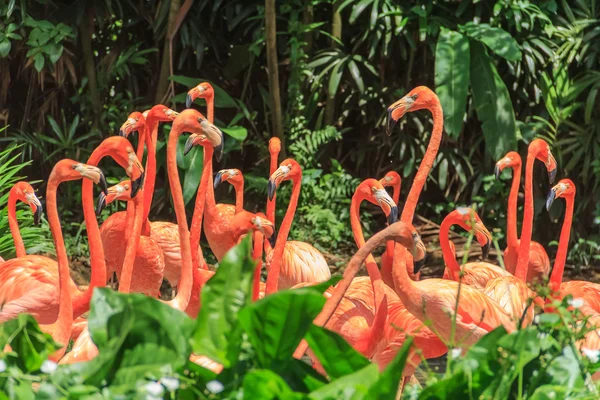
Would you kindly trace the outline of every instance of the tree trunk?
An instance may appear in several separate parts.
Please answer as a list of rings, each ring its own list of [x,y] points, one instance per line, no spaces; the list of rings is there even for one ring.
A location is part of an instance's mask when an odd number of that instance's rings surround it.
[[[94,129],[99,127],[99,121],[102,111],[102,103],[98,92],[96,70],[92,44],[92,38],[94,30],[94,23],[93,6],[89,5],[86,9],[86,14],[82,19],[79,25],[80,37],[82,49],[85,73],[88,79],[88,87],[92,106],[93,124],[92,126]]]
[[[164,40],[162,55],[161,66],[154,99],[154,104],[158,104],[162,102],[167,92],[169,84],[168,80],[170,73],[170,58],[172,41],[169,38],[170,34],[174,29],[174,27],[177,22],[177,15],[181,4],[180,0],[171,0],[169,12],[167,29]]]
[[[266,35],[267,61],[271,109],[272,129],[273,135],[279,138],[281,142],[281,149],[282,157],[285,158],[285,138],[283,132],[282,112],[278,68],[278,58],[276,44],[276,11],[275,0],[265,0],[265,23]]]
[[[341,13],[337,10],[342,2],[338,0],[333,4],[332,28],[331,33],[334,38],[341,40],[342,34],[342,22]],[[330,93],[327,90],[327,95],[325,113],[325,125],[333,125],[335,117],[335,93]],[[338,43],[332,39],[332,47],[338,47]]]

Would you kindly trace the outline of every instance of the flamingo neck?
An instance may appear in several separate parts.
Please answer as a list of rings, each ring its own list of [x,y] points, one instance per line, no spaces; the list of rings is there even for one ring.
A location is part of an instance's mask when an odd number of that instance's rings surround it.
[[[214,93],[208,97],[206,98],[207,106],[207,114],[208,120],[211,124],[214,123]]]
[[[525,200],[523,222],[520,239],[517,263],[515,271],[515,276],[520,279],[526,280],[529,258],[529,254],[532,234],[534,209],[533,204],[533,186],[532,182],[533,176],[533,166],[537,155],[530,151],[527,157],[525,175],[525,189],[524,194]]]
[[[140,239],[143,222],[144,222],[143,217],[144,190],[142,187],[138,192],[135,198],[132,200],[134,212],[133,223],[127,243],[125,255],[123,263],[121,275],[119,281],[119,292],[124,293],[129,293],[130,291],[132,277],[136,254]]]
[[[77,295],[73,300],[73,318],[77,317],[89,310],[89,304],[95,287],[102,287],[106,285],[107,279],[107,274],[104,254],[104,250],[101,239],[100,232],[95,212],[94,205],[93,182],[87,179],[83,179],[82,188],[82,200],[84,216],[88,239],[90,257],[91,273],[89,288]],[[95,150],[88,160],[87,165],[97,166],[102,158],[110,155],[100,147]]]
[[[252,256],[256,264],[253,278],[252,299],[253,303],[258,300],[260,292],[260,284],[262,264],[262,260],[263,248],[262,244],[264,240],[264,238],[260,231],[255,231],[253,234],[253,251]]]
[[[406,254],[410,254],[405,247],[397,243],[396,244],[392,270],[392,274],[395,290],[402,302],[406,305],[420,298],[418,294],[416,285],[410,277],[407,270],[407,266],[401,257],[398,256],[399,248],[404,249]]]
[[[150,112],[146,120],[145,133],[147,144],[147,158],[145,166],[144,190],[145,194],[143,206],[143,219],[144,223],[148,220],[154,192],[156,177],[156,147],[159,123],[158,118],[154,116],[152,112]]]
[[[176,157],[178,141],[185,125],[175,120],[169,136],[167,148],[167,168],[170,188],[177,220],[181,251],[181,262],[182,266],[181,277],[179,282],[177,296],[167,303],[174,308],[184,311],[189,304],[193,280],[192,254],[190,243],[190,234],[187,223],[182,190],[180,183]]]
[[[144,128],[144,134],[142,134],[139,130],[138,133],[138,144],[136,152],[137,159],[141,161],[140,162],[143,160],[144,148],[146,136],[145,133],[145,126]]]
[[[521,171],[521,165],[520,163],[513,168],[513,177],[508,201],[507,218],[507,247],[517,252],[519,248],[517,226],[517,205]]]
[[[411,188],[406,200],[401,217],[401,221],[408,223],[412,223],[418,200],[421,192],[424,186],[437,155],[441,143],[443,127],[443,111],[436,95],[436,102],[430,110],[433,118],[433,127],[431,137],[425,154],[413,181]]]
[[[453,224],[447,216],[443,221],[440,227],[439,235],[440,243],[443,255],[444,262],[448,270],[449,270],[451,279],[455,281],[459,281],[459,275],[461,268],[457,261],[454,253],[452,250],[451,243],[449,237],[449,232],[450,228]]]
[[[49,180],[46,195],[47,215],[56,250],[59,279],[59,310],[57,319],[53,324],[44,326],[46,332],[50,332],[55,340],[64,346],[49,358],[54,361],[58,360],[64,353],[70,337],[72,327],[73,315],[73,309],[72,300],[69,292],[70,272],[68,259],[57,209],[56,193],[58,185],[62,182],[53,173]]]
[[[357,246],[359,249],[365,245],[365,241],[360,218],[360,206],[364,198],[361,194],[355,193],[352,198],[351,202],[350,219],[352,232]],[[369,254],[366,259],[366,268],[369,276],[372,282],[383,278],[382,277],[375,260],[372,254]]]
[[[550,280],[550,289],[554,291],[558,291],[562,282],[567,255],[571,229],[574,205],[574,196],[566,196],[565,198],[566,206],[565,215],[561,231],[558,248]]]
[[[8,218],[9,226],[14,243],[16,253],[16,257],[22,257],[26,255],[25,247],[20,232],[16,215],[17,189],[14,185],[10,191],[8,199]]]
[[[301,185],[301,177],[296,176],[292,179],[293,187],[290,202],[284,218],[280,227],[273,253],[270,269],[267,278],[265,294],[267,295],[273,293],[277,290],[284,249],[298,203]]]
[[[272,199],[267,199],[266,212],[267,219],[272,223],[275,224],[275,220],[276,198],[276,192]],[[270,152],[270,164],[269,177],[275,172],[278,166],[278,158],[279,152]]]
[[[243,210],[244,190],[244,183],[243,181],[241,182],[237,182],[233,184],[233,185],[235,192],[236,197],[235,208],[235,212],[236,214],[242,211]]]
[[[201,236],[203,215],[207,201],[209,189],[213,185],[212,170],[212,159],[214,150],[211,146],[202,147],[204,152],[203,165],[203,171],[197,193],[195,205],[192,220],[190,233],[191,247],[195,251],[192,251],[192,260],[194,270],[200,267],[206,268],[206,265],[200,266],[200,254],[201,250],[199,246]],[[207,207],[207,213],[209,207]]]

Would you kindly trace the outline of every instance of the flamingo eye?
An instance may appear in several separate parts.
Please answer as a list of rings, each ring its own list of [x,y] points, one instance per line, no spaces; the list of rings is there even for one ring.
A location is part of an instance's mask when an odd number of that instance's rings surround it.
[[[413,100],[413,101],[417,99],[418,98],[418,94],[415,94],[411,96]]]

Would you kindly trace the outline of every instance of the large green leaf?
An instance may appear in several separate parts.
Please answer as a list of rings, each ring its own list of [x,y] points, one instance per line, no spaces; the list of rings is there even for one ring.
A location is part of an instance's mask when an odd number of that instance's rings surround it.
[[[184,157],[189,158],[189,165],[185,172],[183,182],[183,191],[184,203],[186,204],[193,198],[197,191],[201,178],[203,170],[203,161],[204,149],[200,146],[196,146]]]
[[[312,351],[313,351],[327,373],[332,378],[338,378],[355,372],[367,366],[370,362],[351,346],[338,334],[334,332],[318,326],[312,325],[309,330],[306,339]]]
[[[16,366],[21,370],[30,372],[39,370],[44,360],[61,346],[53,340],[50,335],[42,332],[34,318],[31,315],[21,314],[16,318],[0,325],[0,349],[4,349],[6,345],[11,345],[12,351],[19,357],[9,357],[10,364],[14,360]]]
[[[246,139],[247,135],[247,129],[241,126],[235,125],[234,126],[224,127],[219,128],[225,133],[238,141],[242,142]]]
[[[380,376],[377,364],[370,364],[357,372],[347,375],[328,384],[310,393],[310,398],[316,400],[327,400],[332,399],[341,400],[345,399],[352,400],[372,399],[369,396],[369,388],[378,380]]]
[[[472,22],[469,22],[459,28],[468,36],[483,43],[491,49],[497,55],[511,61],[519,61],[522,55],[518,44],[514,38],[507,32],[500,28],[492,27],[487,23],[476,24]]]
[[[516,149],[516,128],[515,115],[507,87],[500,77],[492,60],[487,53],[485,48],[481,43],[471,42],[471,85],[473,93],[473,99],[478,118],[481,122],[488,153],[497,159],[511,150]]]
[[[251,256],[250,236],[248,236],[240,244],[229,250],[220,263],[218,270],[202,289],[201,307],[192,341],[194,352],[208,357],[222,364],[227,368],[237,360],[241,338],[241,330],[238,325],[238,314],[243,307],[251,301],[252,280],[255,263]]]
[[[284,380],[277,374],[269,370],[253,370],[245,375],[243,383],[243,391],[244,399],[284,400],[291,399],[304,399],[307,397],[300,393],[294,393]]]
[[[325,299],[319,290],[309,287],[299,289],[282,291],[268,296],[263,299],[244,308],[239,314],[240,323],[247,334],[256,354],[258,365],[268,369],[274,361],[287,360],[291,358],[294,351],[310,327],[310,323],[318,314],[325,303]]]
[[[435,81],[436,93],[440,100],[444,113],[444,126],[446,131],[450,137],[456,138],[460,133],[466,109],[468,91],[468,87],[470,76],[470,63],[469,40],[460,33],[449,29],[441,28],[436,47],[435,62]]]

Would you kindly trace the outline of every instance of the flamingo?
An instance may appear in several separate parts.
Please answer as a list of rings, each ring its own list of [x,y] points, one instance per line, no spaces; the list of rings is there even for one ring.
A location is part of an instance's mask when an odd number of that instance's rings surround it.
[[[495,265],[484,262],[471,262],[460,266],[456,260],[454,250],[449,237],[449,231],[452,225],[457,224],[466,230],[474,234],[477,240],[482,247],[482,258],[486,260],[492,239],[490,234],[483,224],[478,214],[472,209],[468,207],[460,207],[450,213],[444,219],[440,227],[440,243],[446,268],[443,278],[461,282],[476,288],[482,291],[486,286],[488,281],[494,278],[508,276],[512,276],[509,272]]]
[[[42,204],[36,196],[34,190],[30,184],[23,181],[19,181],[13,185],[9,193],[8,200],[8,218],[9,226],[15,247],[16,257],[22,257],[27,255],[25,248],[19,229],[16,213],[16,206],[17,200],[29,205],[34,216],[34,224],[38,225],[41,219],[42,211]]]
[[[0,314],[0,322],[15,318],[21,311],[32,314],[40,324],[49,324],[56,320],[59,310],[59,304],[56,296],[58,285],[58,264],[49,258],[40,256],[28,256],[28,262],[17,268],[8,268],[4,263],[0,273],[0,304],[5,303]],[[82,201],[90,251],[90,261],[92,268],[90,283],[84,290],[80,290],[71,279],[69,288],[73,300],[73,318],[78,317],[89,309],[89,303],[94,287],[106,285],[106,267],[104,261],[104,253],[100,239],[98,224],[95,216],[92,185],[88,180],[84,180],[82,191]],[[143,173],[143,169],[139,163],[133,149],[123,137],[111,137],[103,141],[94,151],[90,157],[88,164],[94,166],[105,156],[109,156],[125,169],[132,182],[132,189],[137,192]],[[22,290],[30,290],[27,288],[39,288],[33,294],[32,298],[20,300]],[[106,190],[106,182],[102,179],[99,184]],[[39,275],[40,268],[44,269],[45,273]],[[17,280],[20,285],[14,285]]]
[[[291,180],[293,185],[291,198],[284,218],[281,224],[273,250],[267,249],[267,267],[268,273],[266,285],[266,295],[270,294],[280,289],[291,287],[301,282],[322,282],[328,280],[331,276],[329,268],[321,253],[308,243],[295,241],[293,251],[289,251],[286,256],[285,247],[295,211],[297,206],[300,192],[302,173],[300,165],[294,159],[287,159],[282,162],[277,170],[270,176],[268,186],[268,198],[272,200],[277,188],[283,181]]]
[[[63,182],[86,178],[95,183],[106,187],[103,173],[99,168],[68,159],[63,159],[55,165],[49,177],[46,195],[48,219],[55,245],[57,255],[58,271],[57,275],[53,274],[54,265],[47,262],[45,257],[27,255],[7,261],[3,266],[2,272],[18,270],[18,274],[8,282],[3,279],[2,284],[6,285],[0,293],[12,297],[12,301],[6,302],[0,314],[2,319],[13,312],[12,317],[22,312],[29,312],[40,307],[42,312],[47,309],[41,299],[51,297],[58,297],[56,317],[50,322],[41,323],[40,329],[52,336],[54,340],[63,346],[48,358],[53,361],[57,361],[63,356],[70,337],[73,318],[73,304],[71,296],[71,288],[73,284],[70,278],[70,269],[57,208],[57,200],[56,195],[58,186]],[[35,279],[29,272],[35,271]]]
[[[519,246],[519,240],[517,232],[517,201],[519,188],[522,163],[521,158],[517,152],[511,151],[496,163],[495,171],[496,179],[498,179],[502,170],[508,167],[513,169],[513,177],[508,201],[507,216],[507,228],[506,232],[507,242],[507,246],[504,252],[504,262],[507,270],[513,274],[515,273]],[[529,283],[541,282],[544,278],[548,276],[550,268],[550,261],[546,252],[542,245],[535,241],[531,241],[529,256],[528,271],[526,281]]]
[[[391,272],[393,261],[394,243],[393,241],[389,241],[386,246],[386,250],[381,257],[381,273],[384,283],[393,288],[393,281]],[[389,171],[379,182],[385,187],[391,186],[393,190],[392,197],[393,201],[398,205],[401,185],[401,176],[395,171]],[[418,280],[418,276],[414,279]]]
[[[529,323],[533,318],[534,309],[528,306],[528,299],[533,299],[537,304],[541,301],[526,284],[527,270],[529,263],[530,246],[533,220],[533,196],[532,180],[534,160],[538,159],[544,163],[548,172],[549,180],[553,183],[556,173],[556,162],[547,143],[542,139],[535,139],[528,147],[525,184],[525,207],[522,234],[520,239],[518,257],[514,276],[499,277],[489,281],[485,288],[484,293],[494,299],[506,309],[511,309],[514,318],[520,319],[527,308],[527,314],[524,322]]]

